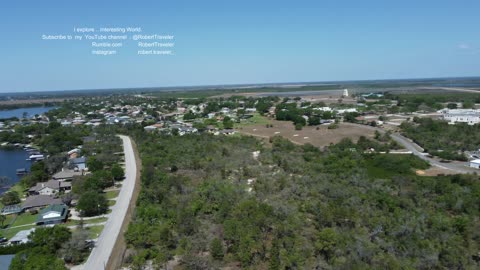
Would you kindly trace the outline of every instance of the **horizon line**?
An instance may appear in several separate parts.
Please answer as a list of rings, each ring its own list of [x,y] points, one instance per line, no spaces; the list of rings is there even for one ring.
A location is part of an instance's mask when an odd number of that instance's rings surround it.
[[[6,92],[0,92],[1,95],[14,94],[12,95],[25,94],[54,93],[67,92],[94,91],[108,91],[117,90],[124,91],[133,90],[131,91],[146,89],[153,89],[166,90],[170,89],[174,91],[188,90],[192,91],[199,90],[217,89],[232,90],[238,87],[245,87],[250,86],[249,89],[260,88],[266,86],[279,86],[291,84],[293,89],[295,84],[305,84],[298,87],[319,84],[327,85],[330,84],[334,85],[336,84],[362,82],[375,82],[396,81],[413,80],[411,81],[456,79],[480,79],[480,75],[478,76],[442,77],[425,77],[403,78],[381,79],[367,79],[345,80],[321,81],[303,81],[281,82],[248,83],[211,84],[197,85],[183,85],[161,86],[128,87],[97,88],[73,89],[38,90],[28,91]]]

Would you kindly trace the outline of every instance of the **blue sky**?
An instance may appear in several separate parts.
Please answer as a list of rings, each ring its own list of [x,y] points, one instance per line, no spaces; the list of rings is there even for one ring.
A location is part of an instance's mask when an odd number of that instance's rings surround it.
[[[0,24],[3,28],[0,43],[0,92],[168,86],[313,81],[439,77],[480,75],[480,1],[432,1],[428,0],[378,1],[365,0],[361,1],[264,1],[258,0],[224,1],[131,1],[127,3],[116,1],[19,1],[0,2]],[[145,33],[175,34],[175,56],[137,56],[134,42],[130,42],[115,56],[91,56],[89,42],[49,41],[41,40],[41,34],[71,34],[73,27],[115,27],[140,26]]]

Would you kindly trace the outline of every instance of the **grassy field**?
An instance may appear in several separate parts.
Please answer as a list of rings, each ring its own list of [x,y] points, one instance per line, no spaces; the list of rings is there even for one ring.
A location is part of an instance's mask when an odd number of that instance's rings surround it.
[[[16,215],[12,214],[8,215],[6,215],[6,219],[3,224],[5,228],[6,227],[9,226],[14,220]]]
[[[116,203],[116,201],[112,200],[108,200],[108,205],[111,206],[115,205]]]
[[[4,229],[0,230],[0,235],[9,239],[10,238],[20,231],[25,230],[27,230],[36,226],[34,223],[36,222],[38,215],[39,214],[33,215],[32,215],[28,213],[23,213],[19,215],[18,216],[14,214],[10,215],[7,215],[4,224],[4,226],[9,226]]]
[[[24,193],[26,189],[24,186],[19,183],[17,183],[11,187],[10,188],[8,191],[13,191],[17,192],[20,196],[21,197],[23,197]]]
[[[93,226],[85,228],[87,229],[89,233],[89,237],[93,239],[96,238],[98,238],[104,227],[104,225],[101,225],[97,226]]]
[[[112,199],[118,197],[118,195],[120,191],[121,190],[109,190],[111,191],[107,191],[105,194],[107,199]]]
[[[100,217],[98,218],[97,218],[86,220],[83,221],[84,224],[93,224],[105,222],[109,219],[105,217]],[[67,226],[71,226],[78,225],[80,224],[80,220],[69,220],[64,224]]]
[[[15,235],[20,231],[24,230],[28,230],[32,228],[36,227],[36,225],[26,225],[28,226],[24,226],[13,228],[5,229],[0,231],[0,234],[8,239],[12,238]]]
[[[19,194],[20,198],[24,197],[24,195],[26,188],[22,185],[20,183],[16,183],[16,184],[10,187],[6,192],[13,191],[17,192]],[[1,210],[4,206],[2,202],[0,202],[0,208]]]
[[[261,114],[255,113],[253,117],[249,118],[250,119],[243,120],[239,123],[235,123],[234,128],[240,128],[249,126],[254,125],[264,125],[271,124],[271,120],[266,117],[259,115]]]
[[[328,126],[324,125],[318,127],[310,126],[303,127],[303,130],[295,130],[294,125],[289,121],[283,121],[271,120],[272,127],[267,128],[265,124],[258,124],[241,127],[235,129],[240,133],[267,139],[276,135],[284,137],[297,144],[302,144],[309,143],[318,147],[322,147],[337,143],[345,138],[349,138],[356,142],[360,136],[364,136],[368,138],[374,138],[374,131],[362,126],[350,126],[341,124],[335,129],[328,129]]]
[[[22,213],[16,217],[14,223],[9,227],[14,227],[23,225],[35,223],[37,219],[38,215],[39,214],[32,215],[28,213]]]

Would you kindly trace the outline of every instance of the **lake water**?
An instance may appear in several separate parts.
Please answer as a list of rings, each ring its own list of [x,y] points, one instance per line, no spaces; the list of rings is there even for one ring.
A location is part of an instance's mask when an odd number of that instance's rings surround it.
[[[10,180],[8,185],[12,185],[16,183],[20,180],[20,176],[16,175],[16,169],[25,168],[28,170],[30,169],[31,162],[26,160],[30,154],[22,149],[18,149],[8,150],[0,149],[0,176],[8,177]],[[6,188],[0,188],[0,194],[4,192]]]
[[[41,115],[42,114],[56,108],[57,107],[45,107],[41,106],[43,107],[36,107],[22,108],[7,110],[0,110],[0,119],[5,118],[17,117],[19,118],[23,117],[23,113],[25,112],[27,113],[27,117],[31,117],[37,114]]]

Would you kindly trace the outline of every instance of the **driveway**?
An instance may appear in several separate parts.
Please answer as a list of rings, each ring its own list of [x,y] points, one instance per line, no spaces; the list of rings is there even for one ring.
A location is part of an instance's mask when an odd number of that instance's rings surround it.
[[[113,206],[112,211],[97,241],[96,245],[93,249],[86,263],[84,264],[83,269],[87,270],[94,269],[104,269],[111,254],[117,238],[121,232],[121,228],[131,199],[133,194],[135,184],[137,168],[132,143],[128,136],[119,135],[123,142],[123,146],[125,155],[125,178],[120,192],[117,198],[116,204]]]

